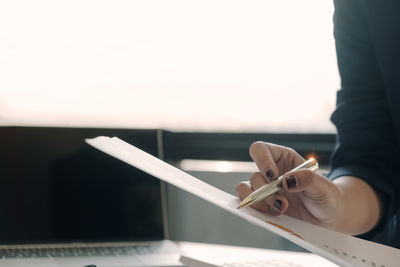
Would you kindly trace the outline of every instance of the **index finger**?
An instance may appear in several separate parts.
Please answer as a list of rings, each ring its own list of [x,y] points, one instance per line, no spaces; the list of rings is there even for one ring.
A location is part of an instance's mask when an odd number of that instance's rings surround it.
[[[265,142],[257,141],[250,146],[249,151],[251,157],[257,166],[260,172],[270,181],[276,179],[279,175],[279,170],[275,162],[277,160],[281,157],[282,152],[275,148],[269,144]]]

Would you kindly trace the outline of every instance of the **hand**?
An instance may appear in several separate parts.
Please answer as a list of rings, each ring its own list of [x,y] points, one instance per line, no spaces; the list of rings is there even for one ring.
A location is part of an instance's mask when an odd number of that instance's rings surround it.
[[[331,228],[335,228],[338,219],[343,212],[342,192],[338,186],[320,174],[309,170],[299,170],[285,174],[282,182],[283,190],[262,201],[252,205],[252,207],[260,211],[275,215],[285,214],[314,224]],[[248,195],[255,190],[275,179],[299,165],[305,161],[297,152],[290,148],[263,142],[256,142],[250,146],[250,154],[260,171],[253,174],[250,181],[251,188],[247,183],[243,182],[238,185],[236,189],[238,196],[242,200]]]

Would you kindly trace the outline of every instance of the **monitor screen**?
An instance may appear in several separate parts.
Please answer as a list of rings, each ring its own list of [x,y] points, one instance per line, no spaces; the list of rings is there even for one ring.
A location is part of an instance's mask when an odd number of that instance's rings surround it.
[[[78,128],[13,127],[0,127],[0,243],[19,243],[85,241],[122,241],[159,240],[163,238],[162,208],[161,201],[160,182],[152,176],[111,157],[87,145],[83,139],[101,135],[116,136],[152,154],[157,156],[157,134],[155,130],[102,129]]]

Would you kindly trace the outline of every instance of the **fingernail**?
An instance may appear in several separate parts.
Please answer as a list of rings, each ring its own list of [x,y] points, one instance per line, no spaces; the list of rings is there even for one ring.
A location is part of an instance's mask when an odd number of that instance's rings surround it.
[[[296,187],[297,185],[297,180],[295,176],[293,175],[290,176],[285,178],[286,180],[287,185],[288,189],[292,189]]]
[[[274,176],[274,174],[272,170],[268,170],[266,173],[266,176],[269,181],[272,181]]]
[[[279,210],[273,206],[272,207],[271,205],[270,210],[272,214],[272,215],[276,216],[281,214],[280,210]]]
[[[282,210],[282,201],[280,199],[276,199],[274,202],[274,207],[280,211]]]

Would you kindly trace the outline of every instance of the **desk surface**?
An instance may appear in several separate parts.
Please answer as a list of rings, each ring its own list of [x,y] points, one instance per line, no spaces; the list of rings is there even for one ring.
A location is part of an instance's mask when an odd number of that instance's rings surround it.
[[[331,267],[338,266],[321,257],[311,253],[295,252],[277,250],[253,248],[233,246],[186,242],[177,242],[182,251],[183,255],[191,259],[201,262],[201,261],[218,266],[239,263],[253,264],[260,264],[256,266],[264,266],[263,263],[268,263],[271,267],[276,261],[276,266],[294,266],[296,263],[296,266],[319,267]],[[212,265],[206,265],[199,263],[192,262],[191,266],[214,266]]]

